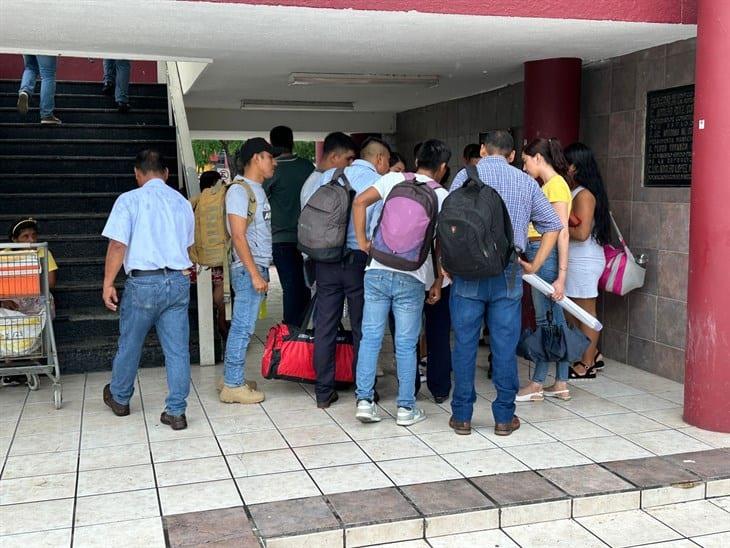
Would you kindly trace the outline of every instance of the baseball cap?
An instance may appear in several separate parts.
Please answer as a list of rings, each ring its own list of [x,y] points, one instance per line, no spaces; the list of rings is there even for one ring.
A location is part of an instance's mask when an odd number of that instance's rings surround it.
[[[273,155],[274,150],[271,144],[261,137],[249,138],[244,144],[243,144],[238,153],[240,159],[244,165],[248,163],[254,155],[263,152],[268,152]]]

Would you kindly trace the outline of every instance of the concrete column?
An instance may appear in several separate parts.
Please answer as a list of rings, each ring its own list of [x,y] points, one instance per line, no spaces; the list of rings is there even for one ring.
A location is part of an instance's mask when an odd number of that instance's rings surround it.
[[[528,142],[535,138],[558,138],[564,146],[576,141],[579,134],[580,111],[581,59],[575,58],[557,58],[525,62],[524,67],[524,138]]]
[[[730,2],[711,0],[698,0],[698,33],[696,59],[692,184],[690,214],[690,236],[687,339],[684,404],[684,419],[690,424],[705,429],[730,433],[730,296],[728,272],[730,268],[730,241],[727,237],[727,207],[730,202],[730,189],[722,165],[722,158],[730,148],[730,105],[727,100],[727,91],[730,87],[730,72],[727,68],[727,57],[717,52],[727,52],[730,47]]]

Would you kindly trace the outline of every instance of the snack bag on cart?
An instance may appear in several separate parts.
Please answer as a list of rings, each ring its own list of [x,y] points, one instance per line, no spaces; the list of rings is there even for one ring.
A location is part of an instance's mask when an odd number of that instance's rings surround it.
[[[0,358],[17,358],[31,355],[41,347],[43,329],[45,325],[45,310],[38,314],[28,315],[18,311],[0,308]]]

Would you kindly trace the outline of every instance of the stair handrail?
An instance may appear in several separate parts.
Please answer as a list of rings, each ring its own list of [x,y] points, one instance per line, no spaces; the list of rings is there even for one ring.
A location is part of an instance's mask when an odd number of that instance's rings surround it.
[[[173,61],[165,62],[168,86],[168,98],[172,111],[176,133],[178,156],[182,169],[179,176],[179,186],[182,190],[184,183],[187,196],[191,198],[200,194],[200,188],[196,165],[185,108],[181,81],[178,63]],[[212,284],[212,274],[210,269],[203,268],[198,271],[196,284],[200,365],[215,365],[215,347]]]

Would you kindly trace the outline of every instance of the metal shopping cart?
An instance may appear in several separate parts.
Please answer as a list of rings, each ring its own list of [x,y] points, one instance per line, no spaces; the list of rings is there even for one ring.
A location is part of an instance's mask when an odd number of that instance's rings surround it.
[[[0,248],[0,377],[23,375],[27,377],[30,390],[38,390],[40,386],[40,375],[45,375],[52,381],[53,401],[56,409],[60,409],[62,404],[62,388],[60,380],[60,372],[53,327],[53,304],[48,282],[48,266],[49,256],[47,243],[27,244],[1,243]]]

